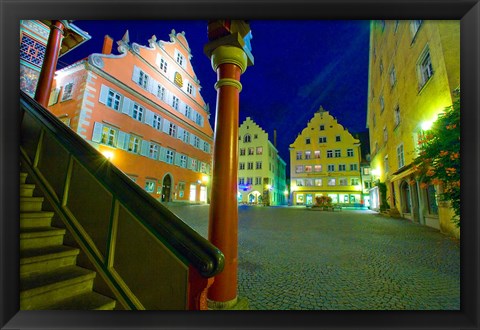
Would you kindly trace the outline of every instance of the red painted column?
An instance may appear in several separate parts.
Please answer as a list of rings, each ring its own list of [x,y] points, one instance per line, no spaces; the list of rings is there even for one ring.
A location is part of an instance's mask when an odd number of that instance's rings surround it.
[[[47,107],[51,89],[54,76],[59,56],[63,35],[64,24],[59,21],[53,21],[51,26],[45,55],[35,94],[35,100],[45,107]]]
[[[238,207],[237,203],[238,153],[239,100],[240,84],[234,85],[234,81],[239,82],[242,70],[239,66],[229,63],[219,64],[217,71],[217,101],[213,161],[212,192],[209,221],[209,240],[222,251],[225,257],[225,263],[224,270],[217,276],[207,295],[209,300],[228,305],[235,305],[237,297],[237,272],[238,240]],[[222,81],[232,83],[220,86]]]

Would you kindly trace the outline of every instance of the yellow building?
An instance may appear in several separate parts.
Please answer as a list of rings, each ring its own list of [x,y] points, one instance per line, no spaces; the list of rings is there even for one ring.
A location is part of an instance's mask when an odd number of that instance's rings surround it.
[[[278,154],[276,147],[269,141],[268,134],[248,116],[245,121],[239,126],[239,146],[238,199],[239,203],[250,204],[275,205],[281,205],[286,204],[286,163]]]
[[[362,193],[362,187],[360,167],[361,156],[360,149],[360,140],[356,139],[327,111],[321,107],[309,122],[307,126],[290,146],[291,180],[291,196],[293,205],[310,205],[314,203],[316,196],[326,195],[331,197],[334,204],[353,205],[363,204]]]
[[[372,158],[371,167],[376,179],[386,187],[386,200],[385,207],[390,208],[390,212],[419,223],[459,235],[449,220],[453,214],[447,205],[438,205],[437,198],[438,187],[431,186],[426,189],[421,189],[419,179],[413,174],[412,161],[417,155],[416,147],[423,128],[428,127],[446,107],[452,105],[454,94],[460,83],[460,21],[391,20],[391,21],[378,20],[371,22],[369,70],[368,108],[367,123],[370,134],[370,143]],[[378,187],[372,190],[371,198],[382,204]]]

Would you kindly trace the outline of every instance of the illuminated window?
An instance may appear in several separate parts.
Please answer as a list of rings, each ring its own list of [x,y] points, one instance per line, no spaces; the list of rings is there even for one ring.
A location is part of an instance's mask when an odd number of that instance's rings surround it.
[[[332,178],[330,179],[328,179],[328,181],[327,185],[330,186],[335,186],[336,184],[336,179]]]
[[[305,159],[311,159],[311,151],[305,151]]]
[[[145,190],[150,193],[153,193],[155,190],[155,182],[153,181],[146,181],[145,184]]]
[[[319,159],[320,157],[320,151],[316,150],[318,151],[314,151],[314,158]]]
[[[262,155],[263,153],[263,147],[257,147],[256,150],[256,154],[258,155]]]
[[[304,171],[304,166],[302,165],[297,165],[296,168],[296,173],[303,173]]]
[[[102,143],[107,145],[114,146],[116,145],[117,131],[116,129],[111,128],[107,126],[103,126],[102,131]]]
[[[297,179],[296,182],[297,186],[304,186],[304,179]]]
[[[314,171],[317,172],[321,172],[322,170],[322,165],[314,165]]]
[[[312,172],[312,166],[310,165],[306,165],[305,168],[305,172],[308,173]]]
[[[339,186],[347,186],[348,184],[348,180],[345,178],[340,178],[339,181]]]
[[[248,150],[248,155],[254,155],[254,148],[253,147],[249,147]]]
[[[322,186],[322,179],[315,179],[315,186]]]
[[[132,135],[130,137],[128,148],[128,150],[134,153],[139,153],[140,149],[140,143],[141,139],[139,137]]]

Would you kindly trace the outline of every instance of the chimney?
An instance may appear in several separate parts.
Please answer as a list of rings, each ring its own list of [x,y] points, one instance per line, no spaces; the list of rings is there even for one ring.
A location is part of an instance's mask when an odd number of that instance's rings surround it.
[[[274,131],[274,147],[277,148],[277,132],[275,128]]]
[[[107,54],[105,55],[111,54],[113,45],[113,40],[110,36],[106,35],[105,34],[104,41],[102,49],[102,54]]]

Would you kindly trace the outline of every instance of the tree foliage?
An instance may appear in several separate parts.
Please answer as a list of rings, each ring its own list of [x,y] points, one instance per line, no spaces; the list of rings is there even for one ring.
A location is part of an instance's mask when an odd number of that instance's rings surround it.
[[[418,148],[419,156],[414,160],[414,164],[416,172],[422,179],[421,187],[425,188],[430,184],[437,185],[443,188],[438,195],[440,201],[446,201],[450,202],[455,214],[452,221],[460,228],[460,125],[460,96],[454,101],[452,106],[445,108],[445,110],[432,125],[431,129],[425,131],[418,143]]]

